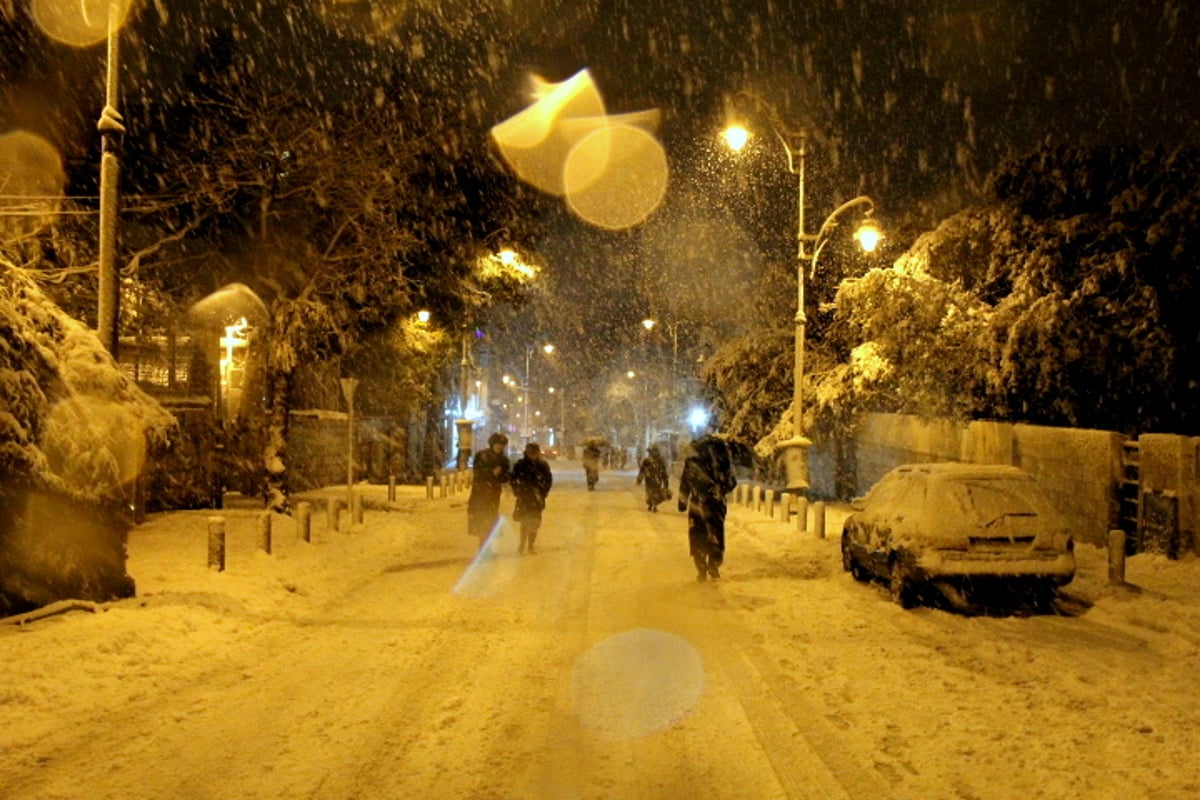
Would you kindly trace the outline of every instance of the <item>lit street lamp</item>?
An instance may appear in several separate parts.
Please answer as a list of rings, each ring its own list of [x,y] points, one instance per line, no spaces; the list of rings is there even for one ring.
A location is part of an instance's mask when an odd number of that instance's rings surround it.
[[[503,383],[519,388],[522,393],[524,409],[523,414],[523,437],[525,446],[529,443],[532,437],[532,431],[530,427],[530,419],[529,415],[532,384],[531,370],[532,366],[532,356],[537,348],[529,344],[526,348],[525,369],[523,380],[519,383],[505,375]],[[549,355],[555,352],[555,345],[547,343],[540,348],[545,354]]]
[[[826,218],[816,234],[806,234],[805,217],[805,160],[807,153],[808,132],[805,128],[793,129],[785,124],[773,106],[753,93],[742,91],[734,95],[733,102],[748,101],[766,118],[785,151],[789,173],[796,175],[798,180],[797,249],[797,273],[798,295],[795,322],[795,352],[792,438],[780,443],[784,449],[788,492],[803,493],[810,487],[807,449],[812,443],[803,433],[803,391],[806,314],[805,309],[805,264],[808,264],[810,278],[815,272],[818,258],[837,224],[839,216],[853,208],[863,207],[866,218],[855,234],[856,239],[865,251],[872,252],[882,235],[870,218],[875,203],[868,195],[860,195],[842,204]],[[734,151],[742,149],[750,139],[749,131],[740,125],[732,124],[721,133],[726,143]]]

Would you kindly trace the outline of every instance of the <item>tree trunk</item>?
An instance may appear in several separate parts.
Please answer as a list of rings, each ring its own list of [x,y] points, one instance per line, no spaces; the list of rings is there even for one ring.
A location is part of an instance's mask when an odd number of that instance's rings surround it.
[[[289,495],[287,483],[287,439],[289,400],[293,377],[292,370],[278,368],[269,363],[266,374],[268,397],[266,413],[266,440],[263,453],[265,470],[264,497],[266,508],[277,513],[289,513]]]

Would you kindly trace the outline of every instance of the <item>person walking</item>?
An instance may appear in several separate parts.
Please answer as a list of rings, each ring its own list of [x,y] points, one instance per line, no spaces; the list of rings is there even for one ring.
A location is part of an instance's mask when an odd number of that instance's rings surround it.
[[[475,453],[472,468],[472,484],[467,504],[468,518],[468,533],[479,540],[479,550],[483,550],[499,519],[501,489],[511,478],[510,460],[505,452],[509,438],[497,431],[488,438],[488,447]]]
[[[727,511],[726,497],[737,485],[728,445],[716,435],[706,435],[692,443],[692,451],[684,462],[679,487],[678,510],[688,512],[689,551],[697,570],[697,581],[714,580],[719,579],[725,548],[725,522]]]
[[[553,479],[551,470],[547,462],[543,457],[538,443],[532,442],[526,445],[522,458],[517,461],[512,470],[512,487],[516,500],[512,518],[519,523],[520,537],[519,553],[536,553],[535,543],[540,527],[547,496],[551,490]]]
[[[666,463],[657,445],[650,445],[647,450],[647,457],[641,461],[636,483],[645,487],[645,499],[648,511],[656,512],[659,504],[670,499],[669,481]]]
[[[587,487],[589,491],[593,491],[598,483],[601,455],[601,451],[599,446],[592,442],[588,442],[583,449],[582,462],[586,476]]]

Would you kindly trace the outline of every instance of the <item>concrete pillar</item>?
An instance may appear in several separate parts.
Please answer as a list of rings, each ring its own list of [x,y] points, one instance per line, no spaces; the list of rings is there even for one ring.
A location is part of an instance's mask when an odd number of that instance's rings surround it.
[[[803,495],[797,494],[795,502],[796,506],[797,522],[797,532],[802,534],[807,532],[807,498]]]
[[[427,476],[426,481],[427,499],[434,499],[434,476]]]
[[[330,497],[327,503],[327,530],[332,531],[339,531],[339,514],[341,503],[339,499]]]
[[[352,496],[352,519],[354,523],[361,525],[364,520],[364,512],[363,497],[361,492],[355,492]]]
[[[311,514],[312,508],[310,503],[302,501],[297,504],[296,509],[297,532],[300,539],[306,542],[311,542]]]
[[[257,522],[258,544],[258,549],[270,555],[272,551],[272,514],[268,511],[264,511],[259,516]]]
[[[825,523],[825,519],[826,503],[819,501],[813,505],[814,517],[814,533],[817,539],[822,539],[826,538]]]
[[[773,489],[767,489],[767,517],[774,518],[775,513],[776,491]]]
[[[396,477],[394,474],[388,476],[388,487],[387,500],[390,502],[394,502],[397,496],[396,489]]]
[[[1121,530],[1110,530],[1107,537],[1108,573],[1108,583],[1115,585],[1121,585],[1125,583],[1126,563],[1126,533]]]
[[[225,517],[221,516],[210,516],[208,520],[208,567],[217,571],[225,571],[226,563],[226,540]]]

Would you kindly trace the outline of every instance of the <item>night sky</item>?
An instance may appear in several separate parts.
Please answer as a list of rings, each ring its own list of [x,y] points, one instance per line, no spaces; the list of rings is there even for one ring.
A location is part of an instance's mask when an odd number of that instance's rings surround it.
[[[678,318],[730,302],[770,264],[786,263],[794,252],[795,189],[779,148],[765,135],[747,161],[735,162],[715,148],[730,94],[748,88],[775,105],[784,121],[808,127],[813,137],[808,169],[809,213],[815,224],[839,202],[864,191],[875,197],[895,248],[977,198],[996,162],[1045,142],[1145,145],[1193,142],[1198,114],[1194,100],[1200,85],[1200,7],[1178,0],[1139,2],[999,0],[694,0],[410,0],[406,2],[228,3],[193,1],[185,3],[141,3],[122,39],[122,84],[130,137],[148,138],[172,124],[172,110],[203,43],[220,36],[254,54],[262,75],[310,95],[315,106],[357,94],[367,98],[386,82],[408,82],[418,103],[422,92],[453,92],[482,131],[524,107],[531,73],[557,82],[583,68],[590,69],[611,113],[657,108],[664,112],[660,136],[671,162],[671,184],[663,209],[639,230],[607,235],[581,229],[568,218],[547,220],[546,255],[557,259],[560,282],[601,283],[604,313],[577,325],[624,327],[651,306]],[[0,0],[0,131],[24,126],[55,142],[69,163],[87,164],[97,147],[94,128],[102,100],[103,46],[81,51],[49,42],[30,24],[29,1]],[[595,276],[618,263],[633,277],[617,290]],[[698,296],[686,286],[721,283],[725,296]],[[690,251],[676,240],[698,229],[704,234]],[[757,315],[754,303],[741,303],[743,317]]]

